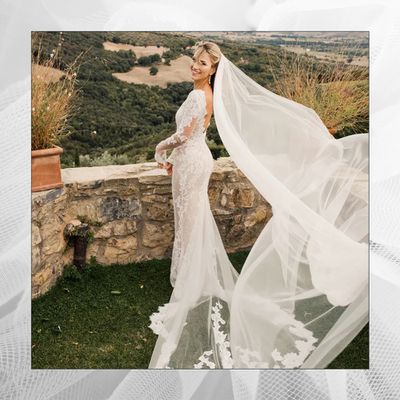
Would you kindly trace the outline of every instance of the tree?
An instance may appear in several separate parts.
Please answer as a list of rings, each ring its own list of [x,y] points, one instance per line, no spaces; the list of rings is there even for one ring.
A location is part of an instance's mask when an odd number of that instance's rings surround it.
[[[161,58],[159,54],[154,54],[150,56],[151,62],[157,62],[161,61]]]
[[[150,68],[150,75],[156,75],[158,72],[158,68],[153,66]]]
[[[137,60],[139,65],[146,66],[150,65],[151,64],[151,60],[150,57],[144,56],[141,57]]]

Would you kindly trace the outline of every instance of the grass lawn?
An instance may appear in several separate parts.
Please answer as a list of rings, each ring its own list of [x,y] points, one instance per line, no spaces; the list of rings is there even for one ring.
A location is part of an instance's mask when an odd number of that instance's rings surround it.
[[[172,289],[169,283],[169,275],[170,259],[148,261],[137,264],[104,266],[98,265],[93,258],[87,266],[85,272],[81,274],[72,266],[67,267],[53,288],[44,295],[32,301],[32,369],[126,369],[147,368],[157,336],[149,328],[149,315],[157,310],[158,306],[168,302]],[[368,325],[331,364],[328,368],[368,368]],[[235,267],[239,272],[249,252],[239,252],[228,256]]]

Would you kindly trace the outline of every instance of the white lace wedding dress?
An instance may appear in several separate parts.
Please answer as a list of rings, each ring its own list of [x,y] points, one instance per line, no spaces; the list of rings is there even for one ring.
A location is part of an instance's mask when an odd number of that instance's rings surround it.
[[[204,125],[206,113],[206,103],[205,92],[200,89],[193,89],[176,113],[177,132],[157,145],[155,157],[156,161],[162,163],[167,161],[173,164],[172,187],[174,210],[175,232],[171,265],[170,280],[174,289],[169,303],[163,306],[151,316],[151,327],[159,336],[149,368],[194,368],[195,364],[200,368],[204,348],[211,350],[212,344],[212,326],[208,324],[189,324],[182,326],[186,319],[211,321],[213,307],[219,307],[218,299],[228,304],[238,274],[228,258],[210,207],[208,195],[208,182],[213,169],[214,160],[206,142],[206,129]],[[196,329],[196,334],[194,339],[190,329]],[[170,156],[166,157],[168,149],[172,149]],[[205,362],[212,365],[205,357]],[[186,352],[184,358],[181,352]]]
[[[157,162],[165,162],[167,149],[174,149],[169,159],[174,165],[172,180],[175,214],[175,238],[170,281],[174,286],[170,301],[151,316],[151,327],[158,336],[149,367],[154,368],[325,368],[347,345],[368,322],[368,134],[358,134],[338,139],[333,137],[314,110],[271,92],[258,84],[222,55],[216,74],[213,93],[213,109],[218,132],[231,158],[263,197],[271,204],[273,215],[253,245],[239,276],[235,271],[226,253],[209,205],[207,187],[213,164],[211,155],[205,141],[204,117],[206,112],[205,93],[200,90],[193,90],[176,114],[177,132],[156,146]]]
[[[157,145],[155,159],[162,164],[167,161],[174,165],[172,179],[172,189],[174,208],[175,235],[173,248],[170,279],[172,286],[175,285],[178,270],[184,261],[185,249],[193,229],[198,225],[198,213],[199,207],[208,203],[208,183],[214,165],[211,153],[205,141],[207,128],[203,126],[206,113],[206,102],[204,90],[194,89],[189,94],[187,98],[176,113],[177,132]],[[171,155],[166,159],[166,153],[168,149],[173,149]]]

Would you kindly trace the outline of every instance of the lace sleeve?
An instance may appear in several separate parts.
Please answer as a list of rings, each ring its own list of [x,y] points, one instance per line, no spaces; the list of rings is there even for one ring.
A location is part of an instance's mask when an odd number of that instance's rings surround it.
[[[182,114],[177,127],[177,130],[174,134],[157,144],[154,157],[156,161],[162,164],[166,162],[166,150],[175,148],[180,146],[190,138],[198,121],[201,121],[205,111],[201,101],[199,91],[193,90],[188,96],[183,105]]]

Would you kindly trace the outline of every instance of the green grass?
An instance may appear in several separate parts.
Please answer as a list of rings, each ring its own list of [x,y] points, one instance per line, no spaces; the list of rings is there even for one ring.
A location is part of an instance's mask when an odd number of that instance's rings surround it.
[[[157,336],[149,328],[149,315],[157,310],[158,306],[168,302],[172,291],[169,281],[170,259],[148,261],[134,264],[101,266],[92,259],[83,273],[78,273],[74,266],[68,266],[55,285],[44,295],[32,301],[32,369],[126,369],[147,368]],[[366,327],[340,355],[331,363],[330,368],[368,368],[368,327]],[[249,252],[239,252],[228,256],[233,264],[239,272]]]

